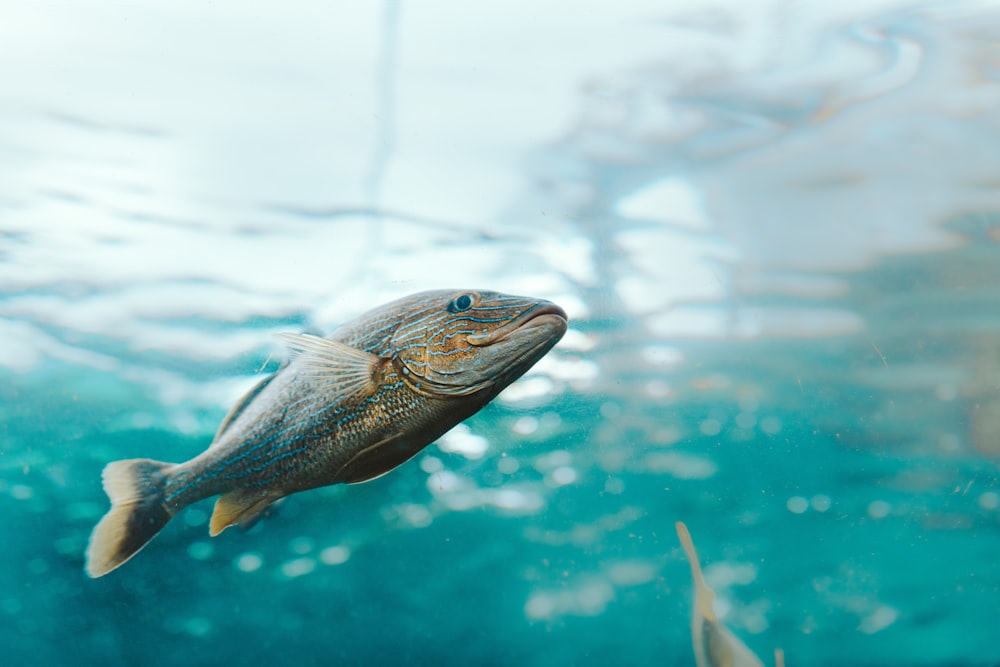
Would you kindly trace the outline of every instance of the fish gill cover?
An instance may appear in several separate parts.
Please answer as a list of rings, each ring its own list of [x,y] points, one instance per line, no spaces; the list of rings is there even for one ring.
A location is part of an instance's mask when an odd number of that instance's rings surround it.
[[[991,618],[998,598],[1000,405],[999,390],[1000,174],[1000,10],[996,2],[664,3],[635,1],[578,9],[565,4],[304,6],[299,10],[218,4],[27,4],[6,8],[0,33],[0,414],[0,628],[5,664],[695,664],[690,635],[695,587],[674,525],[690,527],[719,621],[766,662],[781,648],[787,665],[1000,664]],[[181,461],[204,450],[229,407],[284,357],[276,332],[326,333],[348,318],[405,294],[459,283],[546,298],[565,307],[573,324],[558,346],[492,404],[391,474],[363,485],[330,487],[292,496],[248,530],[207,537],[210,504],[187,507],[129,566],[96,582],[85,577],[82,559],[91,527],[107,509],[99,474],[106,462],[139,455]]]

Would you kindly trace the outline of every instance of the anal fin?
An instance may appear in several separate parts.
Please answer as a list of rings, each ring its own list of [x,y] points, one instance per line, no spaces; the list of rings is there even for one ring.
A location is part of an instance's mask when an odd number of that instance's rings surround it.
[[[214,537],[230,526],[254,522],[257,518],[276,498],[258,489],[238,489],[221,495],[215,504],[209,527],[210,535]]]
[[[286,498],[282,497],[275,500],[271,503],[264,506],[254,514],[241,519],[236,526],[241,530],[245,532],[250,530],[262,520],[272,518],[280,513],[280,509]]]

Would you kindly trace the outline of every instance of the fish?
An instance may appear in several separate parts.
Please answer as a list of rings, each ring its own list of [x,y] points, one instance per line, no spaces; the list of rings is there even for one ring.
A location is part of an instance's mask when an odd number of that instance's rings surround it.
[[[553,348],[568,329],[568,316],[560,306],[545,300],[481,290],[435,290],[413,294],[375,308],[341,325],[325,337],[299,333],[277,334],[290,350],[288,361],[245,394],[225,416],[207,450],[182,464],[135,458],[111,462],[102,471],[102,483],[112,506],[91,532],[85,556],[85,572],[92,578],[104,576],[134,557],[183,507],[218,494],[208,527],[213,537],[232,525],[249,525],[281,497],[332,484],[355,484],[373,480],[402,465],[457,424],[479,411]]]
[[[717,617],[714,610],[715,593],[705,581],[691,536],[685,524],[679,521],[674,525],[690,566],[695,590],[695,600],[692,618],[692,640],[697,667],[764,667],[762,660],[726,627],[722,623]]]

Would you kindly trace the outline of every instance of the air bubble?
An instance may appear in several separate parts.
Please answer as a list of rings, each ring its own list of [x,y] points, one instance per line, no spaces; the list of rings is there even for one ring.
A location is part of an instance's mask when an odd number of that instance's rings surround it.
[[[345,563],[349,560],[351,553],[348,547],[341,545],[324,548],[320,553],[320,560],[327,565],[337,565]]]
[[[234,564],[236,568],[243,572],[253,572],[259,570],[263,564],[263,558],[258,553],[249,552],[241,555],[235,560]]]
[[[523,416],[516,420],[512,427],[512,430],[519,435],[529,435],[535,432],[539,426],[539,422],[535,417],[529,416]]]
[[[992,491],[988,491],[981,494],[978,499],[979,507],[985,510],[994,510],[1000,507],[1000,495]]]
[[[703,435],[710,436],[714,436],[719,434],[722,429],[722,425],[718,420],[711,418],[702,421],[698,428]]]
[[[211,557],[214,552],[214,547],[209,543],[200,541],[192,543],[188,548],[187,552],[190,557],[196,560],[206,560]]]
[[[308,537],[298,537],[293,539],[289,543],[289,547],[292,552],[299,555],[304,555],[310,553],[313,549],[315,545],[314,540]]]
[[[809,502],[806,498],[799,496],[794,496],[787,499],[786,506],[789,511],[795,514],[801,514],[807,511],[809,507]]]
[[[561,486],[571,484],[577,480],[578,476],[576,470],[568,466],[561,466],[552,471],[551,478],[554,484]]]
[[[497,462],[497,470],[502,473],[507,475],[515,473],[519,469],[520,465],[517,459],[513,457],[504,455]]]
[[[315,570],[316,566],[316,561],[311,558],[301,558],[288,561],[281,566],[281,571],[287,578],[294,578],[309,574]]]
[[[812,497],[810,501],[812,508],[818,512],[825,512],[829,510],[832,504],[832,500],[829,496],[822,494],[817,494]]]
[[[195,527],[204,525],[208,520],[208,514],[203,510],[196,508],[189,508],[184,514],[184,521],[188,526]]]
[[[875,500],[870,503],[867,510],[870,517],[874,519],[882,519],[889,515],[891,508],[890,504],[888,502],[881,500]]]
[[[426,473],[431,474],[443,470],[444,468],[442,461],[438,458],[433,456],[424,456],[420,462],[421,469]]]

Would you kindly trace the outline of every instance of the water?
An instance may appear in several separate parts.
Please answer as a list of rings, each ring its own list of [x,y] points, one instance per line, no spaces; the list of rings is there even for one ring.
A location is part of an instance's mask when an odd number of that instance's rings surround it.
[[[298,5],[292,9],[227,3],[7,3],[0,41],[0,526],[0,635],[4,664],[205,665],[221,664],[693,664],[688,628],[693,590],[673,522],[689,525],[725,623],[770,664],[778,646],[789,665],[1000,665],[992,621],[1000,588],[1000,494],[995,463],[1000,452],[1000,188],[1000,4],[995,2],[661,3],[636,1],[580,9],[567,3]],[[300,493],[250,531],[207,537],[208,502],[186,509],[140,556],[104,579],[88,580],[81,570],[87,535],[107,506],[98,481],[105,462],[134,455],[181,461],[204,449],[229,405],[282,355],[272,333],[327,329],[368,307],[410,292],[439,286],[479,286],[554,299],[572,315],[571,331],[553,353],[491,406],[397,471],[370,484]]]

